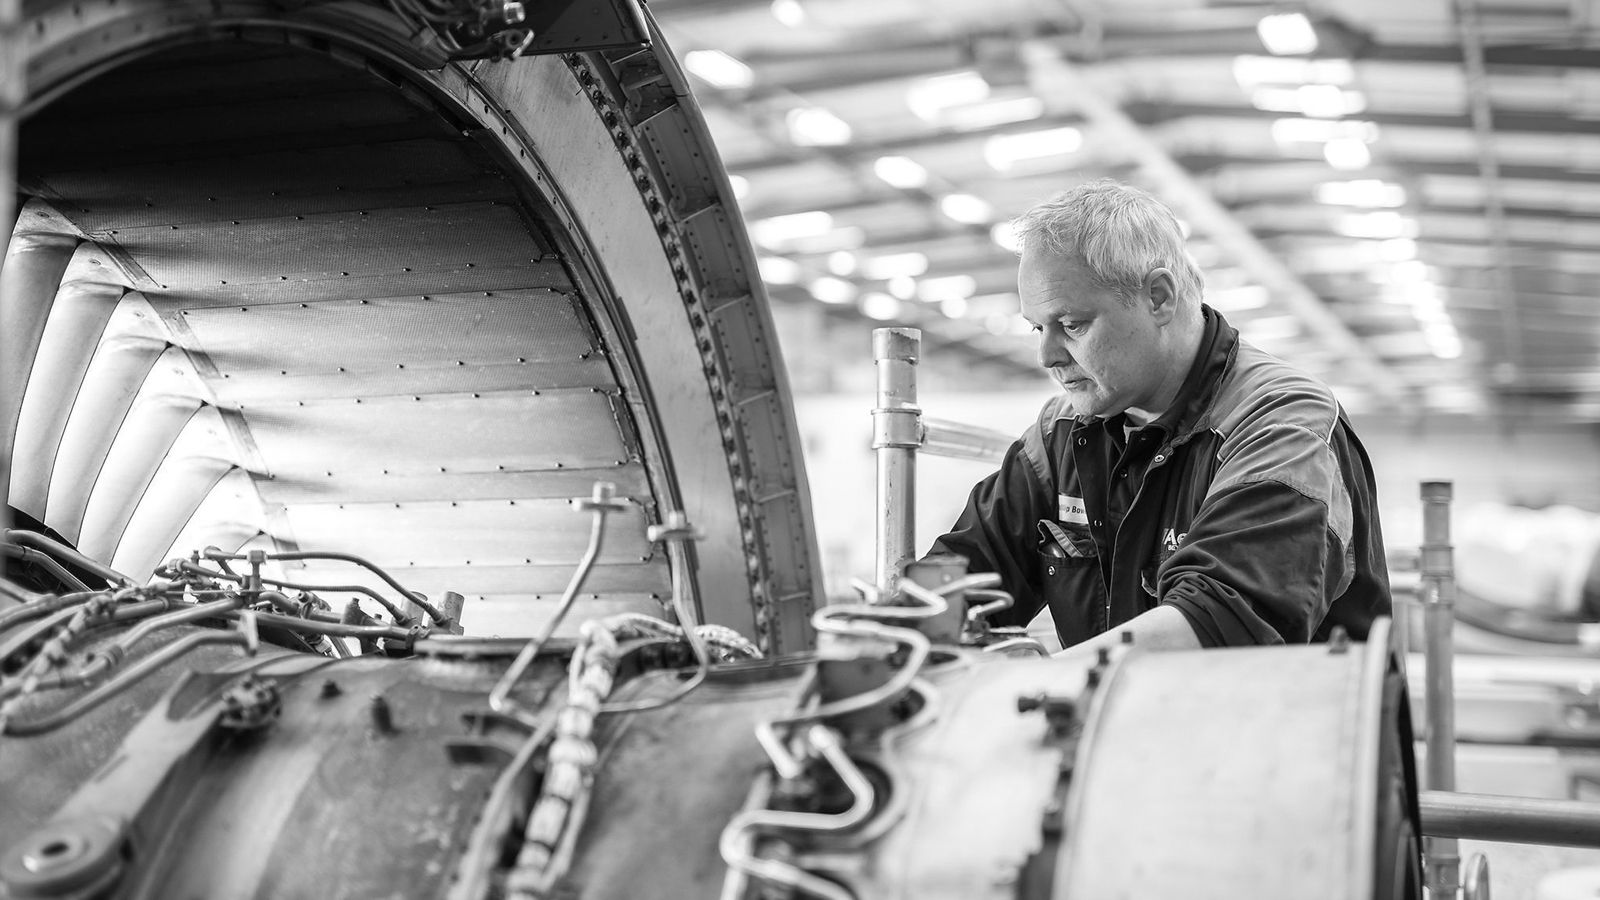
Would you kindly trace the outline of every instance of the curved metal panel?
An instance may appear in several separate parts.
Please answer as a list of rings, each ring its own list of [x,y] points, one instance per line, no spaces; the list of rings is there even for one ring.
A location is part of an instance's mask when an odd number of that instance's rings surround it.
[[[78,541],[80,551],[97,560],[110,563],[127,527],[149,487],[182,432],[203,403],[191,394],[148,389],[153,385],[168,382],[166,378],[153,377],[146,380],[146,391],[135,403],[109,451],[87,502]],[[158,364],[151,376],[161,375],[164,366]]]
[[[81,531],[89,498],[115,439],[147,376],[164,356],[173,362],[181,359],[182,352],[152,335],[112,335],[99,346],[66,426],[50,482],[46,523],[70,540],[81,543]]]
[[[239,468],[231,468],[217,481],[191,514],[180,531],[165,550],[162,559],[186,557],[209,546],[215,546],[227,553],[241,552],[242,547],[262,536],[265,514],[249,473]],[[276,549],[269,545],[263,549]]]
[[[114,273],[105,263],[105,254],[92,244],[79,245],[50,312],[21,405],[12,460],[13,479],[10,504],[40,520],[45,520],[50,478],[67,420],[101,337],[126,289],[123,284],[104,280]]]
[[[110,560],[112,567],[142,580],[159,564],[166,560],[165,554],[218,483],[239,465],[233,458],[227,423],[214,407],[202,406],[189,418],[155,473],[132,513]]]
[[[6,386],[0,397],[0,452],[8,459],[13,455],[18,419],[23,403],[23,393],[29,379],[50,312],[65,272],[81,237],[64,229],[64,223],[40,204],[31,201],[24,208],[16,230],[11,236],[4,265],[0,270],[0,385]]]

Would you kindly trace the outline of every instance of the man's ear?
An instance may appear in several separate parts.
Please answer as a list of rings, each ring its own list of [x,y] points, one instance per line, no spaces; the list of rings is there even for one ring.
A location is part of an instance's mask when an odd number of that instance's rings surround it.
[[[1145,292],[1151,305],[1152,314],[1158,324],[1165,325],[1176,315],[1177,299],[1174,279],[1170,271],[1162,266],[1152,270],[1146,277],[1144,283]]]

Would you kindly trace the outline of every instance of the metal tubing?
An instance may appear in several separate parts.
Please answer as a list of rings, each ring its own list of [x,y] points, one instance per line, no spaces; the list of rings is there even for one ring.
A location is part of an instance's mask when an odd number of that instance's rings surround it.
[[[759,831],[794,831],[825,834],[841,832],[861,824],[871,815],[876,790],[845,751],[837,736],[824,726],[814,725],[805,733],[811,747],[833,769],[852,796],[851,807],[839,813],[811,813],[761,809],[745,811],[736,816],[722,832],[719,842],[720,854],[729,868],[755,878],[826,900],[855,900],[855,893],[837,883],[813,874],[791,863],[755,855],[750,836]]]
[[[917,406],[916,367],[920,346],[920,330],[911,328],[880,328],[873,331],[874,358],[877,370],[877,402],[873,412],[873,446],[877,460],[876,547],[875,583],[884,596],[894,591],[904,565],[914,557],[915,454],[921,442],[920,410]]]
[[[591,527],[588,545],[553,615],[537,637],[527,642],[489,694],[488,703],[494,712],[514,717],[533,729],[538,723],[533,713],[523,709],[510,696],[518,681],[537,657],[539,650],[548,642],[570,609],[596,561],[604,542],[606,517],[609,512],[622,510],[623,504],[614,499],[615,486],[608,482],[595,482],[590,500],[572,500],[574,510],[592,512]]]
[[[41,551],[91,572],[109,582],[126,587],[137,586],[138,582],[126,575],[87,556],[68,545],[52,539],[37,532],[20,529],[7,529],[4,533],[5,540],[11,543]]]
[[[1430,791],[1447,792],[1455,790],[1455,736],[1453,674],[1453,638],[1455,587],[1449,518],[1452,488],[1451,482],[1424,482],[1421,487],[1424,521],[1421,555],[1421,598],[1425,620],[1427,755],[1426,786]],[[1454,837],[1438,836],[1426,838],[1427,877],[1431,896],[1438,898],[1455,898],[1459,883],[1459,843]]]
[[[31,721],[7,721],[0,725],[0,734],[15,736],[35,736],[61,727],[132,687],[154,672],[200,646],[221,643],[242,645],[250,656],[255,654],[258,643],[255,619],[247,614],[239,622],[239,630],[195,632],[180,638],[130,666],[115,678],[79,696],[56,711]]]
[[[76,592],[91,591],[90,587],[82,582],[78,577],[63,567],[56,559],[45,553],[29,548],[12,545],[0,545],[0,556],[36,565],[43,569]]]
[[[269,561],[293,561],[326,560],[347,562],[368,570],[382,580],[407,600],[415,603],[436,622],[442,622],[445,618],[443,613],[419,593],[408,590],[385,570],[364,558],[353,554],[328,551],[268,552],[264,558]],[[242,560],[248,559],[248,554],[212,553],[209,547],[203,556],[211,561]],[[365,589],[356,589],[376,599],[398,619],[406,618],[398,608]],[[333,591],[344,589],[331,587],[319,588],[312,587],[307,589]],[[295,586],[287,582],[276,582],[281,586]]]
[[[934,418],[922,417],[923,437],[921,451],[926,454],[984,462],[998,466],[1015,440],[1014,436],[990,429]]]
[[[1462,839],[1579,847],[1600,848],[1600,804],[1582,801],[1541,799],[1427,790],[1419,794],[1422,832],[1432,839]]]
[[[235,613],[233,618],[248,614],[255,617],[260,625],[279,626],[293,631],[338,637],[365,638],[379,638],[398,641],[405,641],[415,636],[411,630],[403,627],[383,625],[360,625],[326,622],[263,612]]]

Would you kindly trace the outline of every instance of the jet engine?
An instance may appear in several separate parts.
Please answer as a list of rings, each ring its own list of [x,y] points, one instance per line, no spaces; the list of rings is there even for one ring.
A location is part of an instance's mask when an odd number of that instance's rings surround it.
[[[1419,897],[1415,779],[1403,686],[1380,622],[1369,643],[1049,659],[984,617],[1009,599],[986,577],[931,563],[890,588],[861,585],[859,602],[823,606],[807,484],[770,312],[727,180],[685,80],[645,11],[630,0],[41,0],[5,29],[9,115],[0,145],[19,197],[0,283],[0,478],[9,510],[0,583],[0,897],[829,897]]]

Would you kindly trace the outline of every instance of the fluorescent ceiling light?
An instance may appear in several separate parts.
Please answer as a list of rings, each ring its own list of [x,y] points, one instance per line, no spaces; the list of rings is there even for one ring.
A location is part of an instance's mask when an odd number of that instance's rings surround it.
[[[829,254],[827,260],[827,266],[830,272],[838,276],[849,276],[857,270],[858,264],[856,256],[847,250],[840,250]]]
[[[1417,246],[1414,240],[1407,238],[1396,238],[1382,241],[1378,247],[1379,258],[1387,261],[1398,262],[1415,258],[1417,254]]]
[[[856,296],[858,289],[850,282],[842,279],[829,276],[824,276],[813,281],[809,286],[809,290],[813,297],[819,301],[831,304],[842,304],[851,302]]]
[[[892,320],[899,316],[902,308],[901,301],[887,294],[874,292],[865,295],[861,298],[860,307],[863,314],[870,318],[877,320]]]
[[[1000,99],[948,108],[943,111],[940,117],[942,123],[958,131],[974,131],[1037,119],[1043,115],[1045,108],[1042,100],[1032,95],[1005,99]]]
[[[931,123],[937,123],[947,109],[981,102],[989,98],[991,87],[979,72],[972,70],[963,70],[956,72],[926,78],[908,88],[906,98],[907,106],[916,116]]]
[[[1059,156],[1075,152],[1083,146],[1083,135],[1077,128],[1062,127],[1037,131],[991,137],[985,143],[983,154],[986,162],[996,171],[1005,172],[1021,162]]]
[[[969,304],[966,298],[957,296],[951,296],[940,301],[940,313],[946,317],[953,319],[960,319],[966,316],[969,309]]]
[[[1020,297],[1014,292],[1001,292],[976,296],[968,298],[970,306],[976,314],[984,316],[1003,314],[1019,314]]]
[[[1424,335],[1433,354],[1437,357],[1443,359],[1453,359],[1458,358],[1462,355],[1463,349],[1462,343],[1454,326],[1447,322],[1438,324],[1425,326]]]
[[[750,230],[755,241],[765,246],[779,246],[797,239],[825,235],[833,229],[833,217],[826,211],[817,210],[763,219],[751,223]]]
[[[1257,31],[1264,47],[1271,53],[1277,55],[1301,55],[1313,53],[1318,47],[1318,39],[1310,21],[1305,15],[1297,12],[1264,16],[1258,23]]]
[[[1416,232],[1416,222],[1393,211],[1384,210],[1359,213],[1347,213],[1340,216],[1335,225],[1335,231],[1349,237],[1380,239],[1404,237],[1414,237]]]
[[[1324,156],[1329,165],[1342,171],[1354,171],[1363,169],[1371,163],[1371,153],[1366,142],[1357,139],[1341,138],[1328,141],[1324,146]]]
[[[865,242],[865,230],[859,226],[839,227],[820,235],[796,238],[788,242],[788,246],[793,252],[805,254],[829,254],[841,250],[850,250],[861,247]]]
[[[965,224],[985,224],[993,218],[993,208],[989,203],[981,198],[970,194],[958,193],[944,196],[940,201],[940,209],[943,214],[954,221]]]
[[[917,295],[922,301],[935,302],[953,298],[969,299],[976,291],[976,279],[972,276],[965,274],[924,279],[918,283]]]
[[[991,239],[1000,247],[1014,253],[1020,252],[1020,242],[1012,222],[1008,221],[998,223],[990,229]]]
[[[985,327],[993,334],[1000,336],[1029,334],[1032,330],[1032,325],[1018,313],[1009,313],[1005,314],[993,314],[985,317]]]
[[[919,276],[927,271],[929,263],[927,256],[919,251],[910,251],[869,258],[861,263],[861,272],[864,277],[874,280],[885,280],[899,276]]]
[[[1306,84],[1346,85],[1354,80],[1353,66],[1349,60],[1341,58],[1319,59],[1307,59],[1254,55],[1236,56],[1233,62],[1233,75],[1240,87],[1247,91],[1266,85],[1288,86]]]
[[[1266,343],[1289,340],[1299,336],[1301,332],[1299,321],[1293,316],[1284,315],[1258,318],[1243,323],[1239,328],[1242,335],[1253,342]]]
[[[1349,139],[1372,143],[1377,142],[1379,135],[1377,124],[1362,120],[1336,120],[1301,118],[1284,118],[1275,120],[1271,126],[1271,133],[1275,142],[1281,145],[1300,143],[1321,143],[1338,139]]]
[[[1251,102],[1257,108],[1265,111],[1298,113],[1319,118],[1335,118],[1346,115],[1358,114],[1366,109],[1365,95],[1358,91],[1346,90],[1334,85],[1316,84],[1307,84],[1296,87],[1258,87],[1251,92]]]
[[[1440,322],[1449,323],[1449,315],[1444,305],[1443,300],[1438,291],[1434,290],[1420,290],[1408,292],[1412,314],[1417,321],[1424,324]]]
[[[1419,284],[1432,281],[1432,273],[1429,266],[1419,260],[1411,259],[1394,263],[1389,267],[1388,276],[1390,283],[1399,284]]]
[[[1245,284],[1240,286],[1208,291],[1204,301],[1213,308],[1222,312],[1241,311],[1261,308],[1267,306],[1271,296],[1265,287],[1253,284]]]
[[[889,278],[886,286],[889,293],[900,300],[912,300],[917,294],[917,282],[913,277],[906,275],[900,275]]]
[[[1439,289],[1437,285],[1431,282],[1417,282],[1413,283],[1391,284],[1391,289],[1383,298],[1389,303],[1409,305],[1414,308],[1436,308],[1442,311],[1443,307]]]
[[[769,284],[786,285],[796,284],[800,279],[801,269],[799,264],[792,260],[785,257],[771,257],[763,256],[758,259],[758,269],[764,282]]]
[[[1316,187],[1316,198],[1321,204],[1377,208],[1403,206],[1407,200],[1404,187],[1375,179],[1360,179],[1348,181],[1323,183]]]
[[[884,156],[874,160],[873,169],[876,176],[891,186],[901,189],[915,189],[926,185],[929,176],[926,169],[915,161],[903,156]]]
[[[786,121],[791,141],[800,146],[835,146],[849,143],[853,134],[850,125],[830,111],[820,107],[798,107],[787,112]]]
[[[735,199],[741,201],[747,198],[749,194],[750,187],[748,178],[738,175],[730,175],[729,180]]]
[[[747,65],[735,58],[719,50],[697,50],[688,52],[684,58],[685,67],[693,74],[715,87],[723,89],[743,89],[751,87],[754,82],[753,72]]]
[[[806,21],[807,15],[799,0],[773,0],[770,7],[770,12],[779,23],[792,28],[798,27]]]

